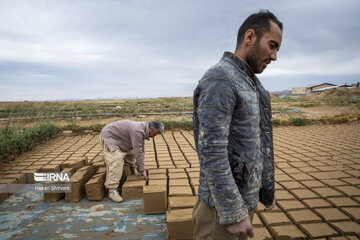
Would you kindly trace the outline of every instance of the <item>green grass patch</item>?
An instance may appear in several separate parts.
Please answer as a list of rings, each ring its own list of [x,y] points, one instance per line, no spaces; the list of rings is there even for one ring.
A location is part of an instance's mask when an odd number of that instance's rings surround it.
[[[23,153],[33,149],[39,144],[44,142],[49,139],[55,137],[59,129],[58,127],[51,123],[39,123],[30,128],[27,129],[17,125],[6,125],[5,128],[0,129],[0,160],[6,162],[13,160],[17,156]]]

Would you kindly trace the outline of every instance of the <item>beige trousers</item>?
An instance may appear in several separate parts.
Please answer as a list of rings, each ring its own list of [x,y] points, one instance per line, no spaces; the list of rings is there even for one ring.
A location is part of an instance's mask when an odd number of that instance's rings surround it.
[[[124,164],[130,166],[130,168],[135,168],[135,160],[134,155],[132,150],[128,152],[123,152],[120,150],[110,151],[108,147],[104,141],[103,140],[100,133],[99,141],[100,139],[100,144],[102,147],[106,165],[107,169],[105,185],[105,187],[112,190],[118,188],[120,181],[121,180],[123,176],[123,172]]]
[[[225,225],[219,224],[217,214],[215,208],[209,206],[202,201],[198,199],[193,209],[192,215],[194,226],[194,233],[193,238],[196,240],[202,240],[204,239],[215,240],[219,239],[224,240],[248,240],[247,236],[239,237],[235,235],[228,232]],[[252,222],[254,212],[249,212]]]

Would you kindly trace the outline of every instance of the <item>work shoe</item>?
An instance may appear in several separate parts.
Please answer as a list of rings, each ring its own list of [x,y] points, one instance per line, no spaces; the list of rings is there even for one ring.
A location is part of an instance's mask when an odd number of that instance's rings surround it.
[[[113,190],[112,192],[109,192],[109,194],[108,198],[114,202],[121,202],[125,200],[120,196],[120,195],[117,190]]]

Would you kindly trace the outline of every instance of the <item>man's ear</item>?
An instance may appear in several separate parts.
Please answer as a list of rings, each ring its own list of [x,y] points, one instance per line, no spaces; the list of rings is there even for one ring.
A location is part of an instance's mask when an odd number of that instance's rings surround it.
[[[254,30],[252,29],[248,29],[250,30],[247,30],[244,37],[244,41],[247,47],[248,46],[252,46],[256,41],[256,35]]]

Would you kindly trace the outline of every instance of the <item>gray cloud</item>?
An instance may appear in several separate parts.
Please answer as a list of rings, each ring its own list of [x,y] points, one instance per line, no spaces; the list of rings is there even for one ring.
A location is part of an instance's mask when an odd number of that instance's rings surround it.
[[[233,51],[235,47],[237,30],[245,18],[250,14],[266,7],[274,12],[284,24],[283,43],[276,62],[272,63],[260,77],[267,88],[272,91],[318,83],[324,81],[342,84],[345,79],[348,83],[359,81],[360,23],[357,13],[360,9],[360,4],[357,0],[331,1],[327,0],[311,1],[249,1],[166,1],[162,0],[148,1],[24,1],[10,1],[2,0],[0,6],[0,100],[44,100],[73,98],[191,96],[194,88],[206,69],[216,63],[225,51]]]

